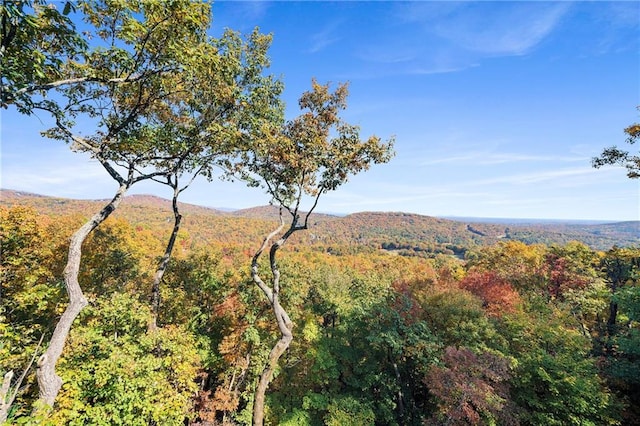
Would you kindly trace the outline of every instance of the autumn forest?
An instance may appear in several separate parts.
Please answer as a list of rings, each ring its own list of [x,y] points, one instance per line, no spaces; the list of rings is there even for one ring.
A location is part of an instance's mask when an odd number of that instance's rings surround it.
[[[181,0],[84,0],[51,5],[45,0],[2,2],[2,108],[49,115],[55,124],[41,134],[100,164],[115,189],[102,200],[72,200],[5,189],[0,192],[0,424],[36,425],[640,425],[640,242],[637,222],[590,225],[491,223],[450,220],[403,213],[357,213],[342,217],[319,213],[324,195],[336,190],[352,176],[394,160],[394,137],[361,136],[359,127],[342,119],[348,104],[348,84],[328,84],[309,78],[311,88],[299,96],[300,116],[284,120],[283,81],[269,73],[269,36],[256,29],[248,35],[229,30],[216,39],[207,34],[212,20],[210,3]],[[208,180],[213,192],[219,177],[269,195],[271,205],[229,212],[182,203],[179,196],[197,179]],[[631,179],[637,178],[637,158],[621,151],[606,151],[593,165],[626,164]],[[142,180],[171,189],[173,199],[127,194]],[[631,143],[640,136],[640,126],[627,128]]]

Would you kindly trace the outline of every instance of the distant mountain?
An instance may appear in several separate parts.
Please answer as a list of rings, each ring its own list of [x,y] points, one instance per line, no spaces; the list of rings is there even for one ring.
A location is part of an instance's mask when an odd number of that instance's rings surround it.
[[[515,240],[527,243],[564,244],[573,240],[580,241],[596,249],[606,250],[614,246],[640,245],[640,221],[635,221],[604,224],[544,223],[483,222],[481,218],[471,221],[447,219],[399,212],[362,212],[343,216],[313,214],[310,218],[310,228],[308,232],[297,234],[291,245],[301,244],[327,250],[385,250],[405,255],[429,256],[435,253],[460,254],[472,247],[494,244],[502,240]],[[277,225],[278,208],[274,206],[263,206],[229,212],[180,202],[180,208],[184,218],[184,229],[194,241],[202,243],[229,242],[254,245]],[[19,205],[30,206],[43,214],[54,215],[80,214],[88,217],[100,209],[107,200],[77,200],[51,197],[19,191],[0,190],[0,205],[8,206]],[[167,233],[171,229],[167,224],[173,220],[170,200],[151,195],[132,195],[126,197],[114,215],[125,219],[134,224]],[[284,212],[286,221],[289,213]]]
[[[601,220],[595,220],[551,219],[519,218],[493,218],[471,217],[447,216],[442,218],[444,218],[456,221],[470,222],[489,223],[508,225],[547,225],[552,224],[589,225],[606,224],[611,223],[611,221]]]
[[[526,243],[563,244],[573,240],[580,241],[596,249],[605,250],[615,245],[628,246],[640,244],[640,221],[598,225],[546,224],[534,225],[508,225],[493,223],[467,222],[403,213],[356,213],[332,222],[325,222],[318,225],[313,231],[317,239],[322,239],[326,243],[341,241],[352,241],[374,247],[378,246],[387,249],[404,251],[404,254],[430,252],[460,253],[473,246],[494,244],[501,240],[518,240]]]
[[[279,216],[279,208],[275,206],[269,205],[264,206],[259,206],[237,210],[228,213],[232,216],[248,218],[269,219],[278,220]],[[282,214],[288,214],[286,211]]]
[[[0,205],[26,204],[31,206],[42,212],[57,213],[58,212],[66,214],[70,212],[77,212],[84,213],[85,208],[95,213],[95,206],[106,204],[110,199],[88,200],[81,200],[46,196],[23,191],[18,191],[6,189],[0,189]],[[153,195],[139,194],[133,194],[125,197],[121,204],[120,208],[124,210],[129,209],[159,209],[171,211],[172,201],[167,199]],[[181,211],[185,213],[224,214],[225,212],[211,208],[185,203],[179,203]]]
[[[234,216],[248,218],[272,220],[278,220],[280,215],[280,211],[279,207],[271,205],[261,206],[237,210],[226,213]],[[338,216],[320,213],[313,213],[310,217],[311,223],[318,223],[322,221],[337,219],[340,217]],[[284,209],[282,213],[285,220],[290,220],[290,214]],[[307,212],[300,212],[302,220]]]
[[[126,196],[122,203],[123,206],[129,206],[133,208],[159,208],[172,210],[172,201],[158,196],[143,194],[135,194],[133,195]],[[179,202],[179,207],[182,213],[214,214],[226,214],[227,212],[217,209],[186,203]]]

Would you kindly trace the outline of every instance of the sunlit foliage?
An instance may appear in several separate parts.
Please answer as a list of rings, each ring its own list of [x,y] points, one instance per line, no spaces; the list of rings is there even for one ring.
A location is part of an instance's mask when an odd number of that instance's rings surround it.
[[[287,292],[283,297],[298,335],[282,358],[265,401],[265,421],[274,424],[318,425],[329,424],[387,424],[391,425],[454,424],[633,424],[637,419],[639,358],[638,248],[614,248],[603,254],[576,242],[562,246],[529,246],[513,242],[476,250],[467,263],[453,256],[430,259],[396,256],[379,251],[337,255],[298,246],[289,248],[279,265]],[[268,354],[274,327],[268,319],[269,307],[251,281],[246,265],[251,256],[243,243],[186,243],[178,250],[164,277],[160,329],[150,334],[149,279],[165,234],[154,227],[131,226],[123,219],[110,221],[87,242],[82,279],[92,302],[77,321],[59,365],[65,381],[57,407],[44,424],[99,424],[105,418],[113,419],[110,424],[173,424],[215,422],[226,424],[250,424],[254,388]],[[64,303],[59,275],[65,252],[57,236],[68,236],[81,218],[74,216],[49,217],[21,207],[1,210],[2,246],[2,373],[14,370],[13,386],[36,353],[40,336],[49,332]],[[31,404],[38,394],[32,365],[21,384],[9,416],[10,423],[44,422],[31,416]]]

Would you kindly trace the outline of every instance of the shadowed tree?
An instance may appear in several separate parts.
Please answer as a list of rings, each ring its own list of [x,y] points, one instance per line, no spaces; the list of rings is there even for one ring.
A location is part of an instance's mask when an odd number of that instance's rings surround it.
[[[339,85],[335,91],[331,92],[328,85],[321,85],[314,80],[310,91],[304,93],[299,100],[299,107],[306,112],[290,121],[281,129],[263,128],[265,137],[256,142],[238,167],[244,178],[254,185],[262,185],[272,198],[272,202],[280,207],[280,226],[265,238],[261,246],[252,258],[251,273],[253,281],[262,291],[271,306],[281,337],[272,348],[255,392],[253,411],[253,425],[263,425],[265,393],[277,367],[279,359],[293,340],[293,323],[280,301],[280,272],[277,260],[278,251],[295,232],[308,229],[308,221],[322,195],[337,188],[347,181],[348,177],[367,169],[372,164],[388,162],[392,155],[392,142],[383,143],[378,137],[373,136],[366,140],[360,140],[359,128],[344,122],[339,116],[340,111],[346,108],[347,84]],[[268,282],[263,279],[259,266],[261,256],[268,249],[270,277]],[[305,214],[300,209],[304,199],[312,205]],[[284,211],[289,214],[288,226],[285,224]],[[284,230],[282,234],[274,240]]]
[[[610,352],[615,351],[611,346],[612,338],[617,334],[619,325],[618,314],[619,309],[617,297],[617,293],[629,283],[633,283],[637,278],[640,261],[637,251],[631,248],[623,249],[615,247],[606,253],[601,262],[602,269],[611,294],[611,298],[609,304],[609,310],[606,322],[606,336],[605,351]]]

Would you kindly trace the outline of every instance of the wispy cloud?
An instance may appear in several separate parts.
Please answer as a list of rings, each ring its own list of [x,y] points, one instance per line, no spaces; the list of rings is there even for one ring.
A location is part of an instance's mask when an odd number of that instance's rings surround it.
[[[501,183],[506,183],[514,185],[529,185],[534,183],[538,183],[551,181],[555,181],[572,177],[594,175],[594,169],[583,167],[576,167],[576,168],[553,170],[546,170],[530,173],[517,174],[508,176],[504,176],[482,180],[475,182],[476,185],[493,185]]]
[[[637,28],[640,10],[640,3],[633,1],[625,2],[619,1],[615,2],[607,3],[607,12],[605,13],[605,17],[612,27],[616,28],[625,27]]]
[[[587,9],[591,14],[593,20],[599,24],[599,31],[597,42],[588,47],[595,50],[592,52],[599,55],[604,55],[610,52],[629,52],[635,55],[638,50],[638,44],[637,29],[640,24],[640,3],[633,1],[626,2],[622,1],[593,4],[591,8]],[[636,33],[633,37],[629,38],[626,31],[620,31],[627,28],[631,28],[636,29]]]
[[[425,31],[436,35],[470,51],[485,55],[521,55],[527,53],[553,32],[571,6],[568,2],[543,3],[539,2],[501,2],[497,3],[481,2],[457,3],[441,7],[430,5],[413,5],[405,19],[424,26]]]
[[[512,3],[500,3],[498,8],[491,4],[492,10],[479,13],[478,9],[487,8],[487,3],[474,3],[439,23],[435,28],[435,33],[468,49],[482,54],[495,55],[522,55],[531,50],[553,31],[569,8],[570,3],[531,3],[516,2]]]
[[[265,1],[233,1],[233,7],[235,16],[249,22],[257,21],[263,18],[267,13],[269,6],[269,2]],[[215,5],[214,3],[214,14],[215,12]]]
[[[472,186],[482,186],[506,184],[513,185],[524,185],[539,184],[545,182],[555,182],[558,184],[574,186],[585,184],[592,181],[594,177],[598,176],[598,171],[588,167],[579,167],[577,168],[553,169],[528,173],[504,175],[502,176],[476,180],[466,183]],[[586,180],[567,180],[576,178],[588,178]]]
[[[2,187],[60,196],[79,196],[89,189],[94,190],[99,187],[113,186],[113,182],[99,164],[91,162],[83,163],[58,165],[48,171],[44,168],[5,167],[2,174]]]
[[[518,173],[502,174],[498,176],[480,177],[472,179],[464,178],[454,181],[440,181],[434,184],[422,185],[383,185],[379,192],[396,194],[392,198],[396,200],[407,200],[428,199],[432,197],[487,197],[491,194],[500,193],[500,186],[504,189],[508,186],[526,186],[537,185],[537,188],[541,188],[540,184],[551,183],[556,187],[563,185],[567,186],[586,185],[596,179],[602,179],[602,171],[587,167],[576,167],[573,168],[549,169],[526,173]]]
[[[311,46],[308,50],[309,53],[316,53],[337,42],[341,40],[341,37],[337,35],[337,31],[340,25],[340,21],[335,21],[330,23],[319,32],[312,35],[311,38]]]
[[[457,66],[453,65],[444,65],[440,66],[437,64],[431,64],[431,66],[418,65],[407,70],[407,74],[414,75],[429,75],[450,73],[462,71],[466,69],[471,68],[478,66],[478,64],[472,63],[467,63],[465,64],[461,64]]]
[[[376,210],[382,209],[382,206],[393,206],[391,210],[402,210],[409,203],[429,201],[434,202],[444,200],[468,199],[492,197],[492,193],[487,193],[457,190],[453,190],[449,187],[439,186],[396,186],[396,196],[365,195],[361,192],[357,193],[343,190],[328,195],[325,200],[332,208],[337,210],[346,209],[353,211],[354,209],[359,210],[368,208]]]
[[[356,55],[361,59],[382,64],[396,64],[413,60],[420,54],[417,48],[405,45],[406,46],[400,46],[396,49],[392,48],[385,48],[381,49],[375,46],[368,46],[364,48]]]
[[[554,32],[571,6],[565,2],[546,3],[536,2],[409,2],[398,4],[390,14],[390,23],[382,36],[366,40],[355,55],[361,60],[373,64],[369,72],[376,76],[401,75],[428,75],[458,72],[479,66],[484,58],[500,56],[515,56],[529,53]],[[406,32],[395,27],[411,27],[412,38],[406,38]]]
[[[421,166],[456,163],[461,165],[466,164],[471,164],[477,166],[504,164],[520,162],[582,162],[587,161],[587,157],[569,156],[564,157],[556,156],[550,156],[512,153],[498,153],[473,152],[464,154],[456,155],[445,157],[435,157],[421,162]]]

